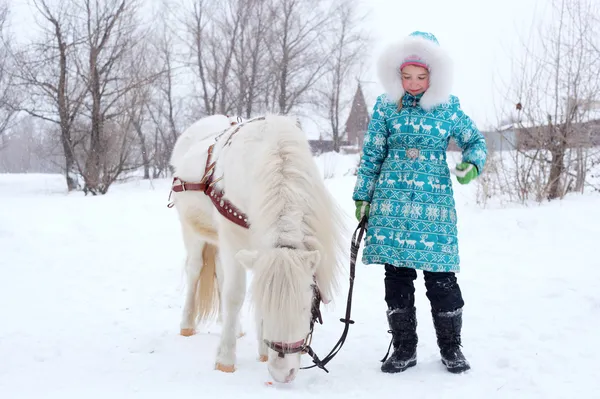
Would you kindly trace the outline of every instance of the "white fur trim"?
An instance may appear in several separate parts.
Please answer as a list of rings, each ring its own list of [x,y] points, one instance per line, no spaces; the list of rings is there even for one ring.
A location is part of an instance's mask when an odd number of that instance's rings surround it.
[[[415,53],[430,66],[430,83],[429,87],[420,100],[420,104],[423,109],[429,110],[436,106],[449,101],[453,82],[453,67],[451,58],[440,46],[422,37],[409,36],[401,41],[390,45],[384,50],[377,63],[377,68],[379,79],[389,99],[394,102],[398,102],[403,96],[405,92],[402,86],[400,67],[404,60]]]

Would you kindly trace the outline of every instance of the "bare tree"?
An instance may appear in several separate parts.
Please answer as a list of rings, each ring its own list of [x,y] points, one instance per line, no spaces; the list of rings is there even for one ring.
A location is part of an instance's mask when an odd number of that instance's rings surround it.
[[[294,108],[309,102],[311,91],[317,82],[324,74],[329,57],[321,41],[322,35],[330,29],[332,16],[328,11],[328,3],[317,0],[280,0],[271,2],[269,15],[270,31],[266,38],[266,44],[269,55],[270,71],[273,77],[272,83],[268,88],[266,105],[267,109],[276,111],[282,114],[287,114]]]
[[[133,130],[137,136],[139,148],[139,154],[144,172],[143,179],[150,179],[151,157],[147,135],[145,131],[149,104],[150,104],[152,95],[152,84],[138,85],[126,93],[123,97],[123,106],[128,116],[127,123]],[[144,80],[144,77],[152,75],[153,63],[153,55],[149,50],[147,43],[143,43],[136,50],[140,52],[140,56],[132,58],[130,68],[133,75],[133,80],[138,81]]]
[[[225,0],[217,4],[204,0],[196,0],[193,5],[193,9],[187,14],[186,23],[190,39],[189,48],[193,60],[191,64],[200,82],[200,93],[204,110],[204,114],[209,115],[217,113],[226,114],[232,109],[232,103],[235,96],[232,92],[229,82],[234,65],[234,53],[236,44],[243,28],[243,21],[247,12],[246,4],[248,0]]]
[[[38,23],[42,29],[43,38],[39,42],[34,42],[20,50],[12,51],[12,59],[15,64],[14,73],[16,87],[21,88],[28,93],[25,100],[16,105],[16,109],[24,111],[37,118],[58,125],[64,160],[64,169],[68,191],[78,188],[75,173],[77,169],[74,151],[76,144],[73,140],[73,127],[80,113],[85,95],[85,89],[74,73],[72,58],[75,47],[80,40],[74,28],[73,11],[70,2],[60,2],[52,8],[46,0],[35,0],[33,3],[40,18]]]
[[[317,85],[323,77],[330,62],[330,50],[324,42],[327,37],[331,38],[334,26],[339,28],[337,11],[344,10],[349,20],[359,22],[350,3],[345,8],[341,0],[323,2],[318,0],[225,0],[217,3],[204,0],[196,0],[182,19],[187,27],[187,46],[189,50],[189,64],[195,76],[200,100],[201,115],[236,113],[248,117],[257,112],[269,111],[284,114],[320,100]],[[357,29],[346,25],[347,33],[351,36]],[[350,44],[344,48],[344,56],[348,56]]]
[[[175,50],[177,46],[176,37],[169,27],[168,19],[164,19],[150,45],[153,65],[156,69],[157,77],[152,86],[152,96],[147,103],[148,122],[147,131],[155,133],[150,142],[152,148],[150,161],[153,170],[152,177],[165,176],[169,170],[169,161],[173,147],[181,131],[183,123],[185,122],[183,100],[181,91],[187,84],[185,77],[180,78],[184,70],[183,65],[178,59]]]
[[[264,95],[265,84],[269,78],[269,70],[266,66],[268,61],[265,43],[269,28],[268,11],[268,4],[266,0],[247,0],[244,6],[242,23],[243,28],[240,33],[234,51],[235,63],[233,70],[237,83],[234,89],[237,94],[234,107],[238,115],[250,118],[255,110],[264,108],[260,102]]]
[[[341,141],[343,137],[343,118],[347,113],[353,95],[355,79],[361,74],[361,69],[364,65],[364,55],[369,44],[369,38],[364,26],[366,14],[359,14],[357,0],[341,0],[336,4],[332,14],[332,20],[330,36],[328,43],[329,48],[325,73],[321,92],[327,106],[327,117],[330,123],[334,151],[339,152]]]
[[[594,18],[598,18],[598,11],[592,0],[554,0],[552,4],[553,18],[549,26],[545,26],[536,38],[540,48],[530,44],[525,46],[525,57],[519,63],[517,68],[518,74],[510,96],[518,102],[514,128],[518,135],[516,159],[517,167],[515,171],[523,199],[534,189],[537,200],[562,198],[568,191],[577,190],[582,191],[586,181],[586,174],[590,167],[589,156],[593,145],[590,127],[594,122],[594,106],[600,98],[600,54],[597,50],[600,37]]]
[[[127,165],[132,143],[130,119],[123,119],[123,115],[128,113],[123,106],[127,94],[142,85],[148,84],[154,77],[150,76],[140,77],[132,67],[143,60],[130,60],[132,56],[143,57],[143,53],[134,50],[145,39],[137,15],[140,3],[135,0],[108,0],[100,1],[84,0],[80,10],[83,20],[81,24],[85,39],[78,52],[78,63],[79,75],[85,83],[88,95],[86,105],[90,123],[86,144],[86,152],[85,165],[82,173],[85,183],[84,192],[94,194],[105,194],[110,186],[123,172],[136,167],[136,165]],[[110,150],[119,150],[118,157]]]
[[[6,31],[6,26],[8,22],[9,10],[8,4],[3,1],[0,4],[0,149],[3,145],[3,139],[11,124],[15,118],[16,112],[14,105],[15,97],[12,84],[12,76],[10,72],[11,66],[11,60],[9,56],[9,47],[11,42],[11,38]]]

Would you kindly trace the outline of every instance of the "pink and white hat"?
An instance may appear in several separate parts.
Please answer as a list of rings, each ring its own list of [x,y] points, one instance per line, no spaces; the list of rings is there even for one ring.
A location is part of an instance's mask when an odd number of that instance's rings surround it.
[[[386,97],[392,102],[397,103],[405,93],[402,83],[401,69],[408,65],[415,65],[423,67],[429,71],[430,77],[429,87],[420,100],[420,104],[423,109],[429,110],[438,105],[449,101],[452,87],[453,75],[453,65],[448,53],[440,46],[436,37],[432,33],[416,31],[406,37],[387,46],[383,51],[377,62],[377,71],[380,83],[385,91]]]
[[[422,67],[430,71],[430,66],[421,58],[417,55],[411,55],[405,58],[400,66],[400,70],[402,70],[405,66],[410,65],[412,65]]]

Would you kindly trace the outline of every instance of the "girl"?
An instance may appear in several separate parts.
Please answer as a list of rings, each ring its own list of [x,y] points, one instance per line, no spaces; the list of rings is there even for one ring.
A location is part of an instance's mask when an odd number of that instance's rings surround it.
[[[364,264],[385,264],[385,300],[388,307],[387,314],[394,350],[391,356],[386,355],[381,368],[384,373],[401,372],[416,364],[417,325],[414,301],[416,270],[422,270],[442,360],[449,372],[460,373],[471,368],[460,349],[463,299],[455,274],[459,269],[456,213],[449,168],[446,162],[446,152],[449,140],[453,137],[462,151],[462,161],[454,171],[460,184],[467,184],[482,172],[487,154],[485,139],[473,122],[461,109],[458,98],[450,94],[452,82],[452,69],[450,60],[433,34],[417,31],[385,50],[378,62],[378,74],[385,93],[379,96],[365,137],[353,195],[357,218],[368,217],[368,228],[362,260]]]

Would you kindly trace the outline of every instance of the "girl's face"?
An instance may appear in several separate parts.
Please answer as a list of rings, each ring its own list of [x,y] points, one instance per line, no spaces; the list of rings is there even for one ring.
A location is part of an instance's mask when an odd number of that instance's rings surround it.
[[[429,72],[423,67],[418,66],[414,65],[407,65],[401,70],[402,78],[402,84],[405,91],[411,94],[416,95],[424,92],[428,89],[429,85]]]

